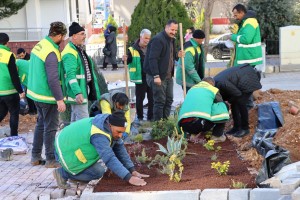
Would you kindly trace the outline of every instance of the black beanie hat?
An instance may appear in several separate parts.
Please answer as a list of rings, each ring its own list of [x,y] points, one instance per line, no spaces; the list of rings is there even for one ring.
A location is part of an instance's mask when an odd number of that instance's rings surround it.
[[[194,37],[192,38],[201,39],[205,38],[205,35],[203,31],[198,29],[199,30],[195,30],[192,36]]]
[[[82,31],[85,31],[83,27],[78,24],[77,22],[73,22],[69,28],[69,37],[70,37],[74,34],[78,33]]]
[[[125,117],[125,113],[122,111],[115,111],[117,112],[113,112],[109,117],[109,123],[114,126],[121,127],[126,127],[127,125],[127,121]]]
[[[5,33],[0,33],[0,44],[4,45],[8,43],[7,42],[9,41],[9,36]]]

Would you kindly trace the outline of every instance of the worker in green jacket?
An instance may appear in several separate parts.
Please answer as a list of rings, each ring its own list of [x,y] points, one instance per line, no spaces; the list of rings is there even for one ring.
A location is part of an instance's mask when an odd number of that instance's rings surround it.
[[[49,34],[43,39],[35,45],[31,52],[28,79],[27,97],[28,97],[35,101],[38,113],[37,122],[34,132],[33,144],[31,162],[32,165],[38,165],[45,164],[45,168],[54,168],[59,166],[59,163],[55,161],[54,150],[54,142],[56,131],[58,130],[59,120],[59,112],[63,112],[67,109],[64,100],[63,86],[64,76],[61,60],[61,55],[59,49],[59,45],[64,39],[67,33],[66,25],[61,22],[54,22],[50,24]],[[42,153],[43,145],[45,145],[46,164],[41,155]]]
[[[77,121],[66,127],[56,136],[55,143],[56,150],[62,167],[55,169],[53,173],[59,188],[65,189],[69,188],[68,180],[76,180],[88,182],[97,179],[101,178],[108,168],[119,177],[133,185],[138,186],[144,186],[146,183],[143,178],[150,176],[136,172],[133,162],[132,162],[121,138],[124,131],[125,131],[127,124],[123,111],[117,111],[111,114],[100,114],[91,118],[87,118]]]
[[[249,64],[254,67],[257,65],[262,64],[262,54],[261,39],[260,28],[257,20],[255,17],[255,11],[247,11],[244,5],[238,4],[232,10],[234,18],[238,21],[239,28],[237,33],[231,35],[231,40],[235,42],[235,57],[233,67],[242,64]]]
[[[181,106],[179,113],[178,122],[178,126],[185,132],[191,134],[190,140],[196,143],[201,132],[205,132],[212,129],[212,135],[211,139],[217,142],[223,142],[227,139],[223,132],[225,127],[225,122],[229,120],[229,115],[228,110],[226,105],[223,101],[218,89],[214,85],[215,83],[213,78],[209,77],[204,77],[202,81],[191,88],[187,94],[186,98]]]
[[[186,88],[186,92],[193,86],[199,83],[204,76],[205,70],[205,62],[204,60],[205,56],[204,49],[202,44],[205,37],[204,31],[200,30],[195,30],[193,34],[193,38],[192,38],[187,42],[184,45],[185,55],[184,59],[185,75]],[[176,68],[176,83],[182,86],[183,86],[182,69],[182,58],[180,58],[178,64]]]
[[[69,28],[69,36],[71,40],[65,47],[62,53],[62,57],[63,65],[66,75],[66,82],[67,102],[71,104],[71,122],[73,122],[84,118],[89,117],[88,106],[88,100],[94,101],[100,99],[100,91],[94,66],[92,61],[83,48],[86,36],[84,28],[74,21]]]
[[[10,130],[11,128],[10,135],[13,136],[18,136],[19,110],[20,112],[20,98],[23,98],[25,94],[24,93],[19,79],[16,65],[15,60],[15,55],[11,52],[9,47],[7,46],[9,41],[9,36],[5,33],[0,33],[0,122],[5,118],[8,112],[10,113]]]

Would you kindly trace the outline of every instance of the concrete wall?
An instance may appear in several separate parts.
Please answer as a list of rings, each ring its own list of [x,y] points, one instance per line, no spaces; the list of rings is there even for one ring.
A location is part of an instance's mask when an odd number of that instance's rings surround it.
[[[114,17],[119,26],[122,26],[124,21],[127,26],[129,26],[131,23],[131,16],[136,6],[139,2],[139,0],[111,0],[111,10],[113,11]]]

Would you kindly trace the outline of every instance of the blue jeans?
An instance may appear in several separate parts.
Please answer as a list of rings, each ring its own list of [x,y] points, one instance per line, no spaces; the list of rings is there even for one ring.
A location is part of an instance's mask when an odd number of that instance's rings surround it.
[[[57,105],[55,104],[50,104],[38,102],[34,102],[37,108],[38,116],[36,126],[35,128],[33,141],[32,156],[31,161],[41,160],[42,158],[41,156],[43,144],[45,145],[45,152],[46,160],[53,160],[55,159],[54,152],[55,151],[54,146],[54,142],[56,133],[58,129],[59,121],[59,114],[57,110]]]
[[[88,103],[84,104],[71,104],[71,122],[74,122],[79,120],[85,118],[89,117],[88,108]]]
[[[153,107],[153,111],[154,121],[158,121],[162,119],[166,119],[170,116],[171,108],[173,101],[173,79],[171,78],[163,80],[162,81],[161,85],[154,84],[154,80],[152,76],[148,75],[147,75],[146,79],[148,84],[151,88],[153,93],[153,100],[154,104]]]
[[[20,97],[18,93],[4,96],[0,96],[0,122],[4,119],[8,112],[10,113],[10,122],[11,136],[18,136],[18,126],[19,120],[20,102]]]
[[[107,168],[102,160],[100,160],[88,168],[76,175],[72,175],[62,168],[60,168],[58,169],[60,173],[65,180],[69,180],[68,179],[81,181],[88,182],[92,180],[100,179],[103,175],[106,172]]]

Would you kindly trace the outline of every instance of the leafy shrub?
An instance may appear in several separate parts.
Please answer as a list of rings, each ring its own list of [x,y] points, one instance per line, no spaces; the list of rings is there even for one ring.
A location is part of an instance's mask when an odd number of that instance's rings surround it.
[[[146,155],[145,148],[143,148],[141,155],[137,156],[136,155],[136,160],[138,163],[142,163],[143,164],[147,162],[151,161],[151,157],[149,157]]]
[[[177,123],[177,119],[173,118],[175,117],[170,117],[166,120],[161,119],[163,120],[153,122],[152,127],[151,135],[153,140],[158,140],[165,137],[170,136],[172,135],[175,129]]]

